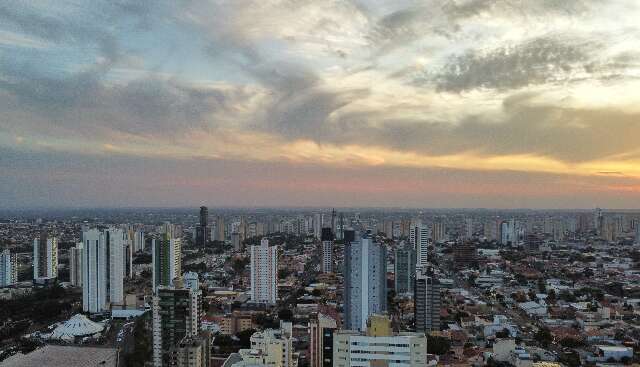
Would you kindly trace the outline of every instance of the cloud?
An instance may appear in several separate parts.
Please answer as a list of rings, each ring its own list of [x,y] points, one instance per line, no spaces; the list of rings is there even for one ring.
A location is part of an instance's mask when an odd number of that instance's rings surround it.
[[[444,91],[459,92],[477,88],[489,88],[506,90],[519,88],[531,85],[553,82],[565,82],[585,71],[586,66],[591,60],[591,52],[599,46],[595,43],[568,39],[563,40],[552,37],[536,38],[518,46],[504,47],[489,51],[473,50],[459,56],[453,56],[440,72],[434,76],[423,76],[413,81],[418,84],[435,82],[437,89]]]
[[[170,2],[166,1],[66,3],[53,7],[43,3],[0,7],[0,53],[9,50],[13,56],[0,58],[0,145],[23,151],[58,152],[184,160],[207,159],[266,163],[277,161],[374,170],[390,167],[421,170],[439,167],[453,170],[502,172],[511,170],[602,177],[604,172],[620,172],[626,176],[639,176],[636,136],[640,135],[636,93],[640,59],[632,41],[638,32],[631,9],[622,13],[620,4],[589,1],[462,0],[443,2],[381,1],[241,0],[230,2]],[[620,14],[619,26],[611,26],[611,14]]]

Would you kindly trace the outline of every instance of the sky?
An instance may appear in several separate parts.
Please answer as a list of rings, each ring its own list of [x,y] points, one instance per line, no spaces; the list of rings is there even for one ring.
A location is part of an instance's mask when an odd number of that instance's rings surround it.
[[[203,204],[214,207],[295,206],[458,208],[640,208],[640,2],[633,0],[390,0],[228,0],[224,1],[120,0],[40,1],[0,3],[0,208],[73,207],[197,206]]]

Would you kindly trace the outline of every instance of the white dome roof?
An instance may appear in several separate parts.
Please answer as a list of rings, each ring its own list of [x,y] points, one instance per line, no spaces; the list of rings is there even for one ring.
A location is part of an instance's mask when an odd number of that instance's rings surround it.
[[[77,314],[55,329],[51,335],[51,339],[73,340],[76,337],[87,336],[102,332],[104,328],[101,324],[92,321],[82,314]]]

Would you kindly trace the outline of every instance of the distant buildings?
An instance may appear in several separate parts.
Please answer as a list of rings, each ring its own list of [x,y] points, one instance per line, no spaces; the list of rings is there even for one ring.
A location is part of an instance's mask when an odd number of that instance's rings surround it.
[[[474,232],[474,226],[473,219],[471,218],[466,218],[464,224],[464,240],[469,240],[473,238]]]
[[[199,220],[199,224],[196,228],[196,245],[203,248],[205,247],[210,236],[210,229],[208,225],[208,210],[206,206],[200,207]]]
[[[432,224],[432,236],[433,242],[438,243],[442,242],[445,240],[446,236],[446,228],[443,222],[437,222]]]
[[[409,294],[413,294],[416,270],[416,253],[412,246],[402,242],[395,251],[395,290],[397,295]]]
[[[322,262],[321,269],[323,273],[329,273],[333,272],[333,233],[331,232],[331,228],[322,228],[321,242],[322,246]]]
[[[145,240],[145,232],[142,230],[138,230],[134,232],[134,237],[133,239],[134,247],[133,247],[135,252],[141,252],[145,250],[146,245]]]
[[[43,278],[48,279],[57,278],[58,272],[58,239],[54,236],[49,236],[45,231],[41,232],[39,237],[35,238],[33,244],[34,251],[33,262],[33,276],[34,280]]]
[[[278,297],[277,287],[278,279],[278,246],[269,246],[269,239],[263,238],[260,245],[251,246],[250,254],[251,276],[251,301],[257,303],[262,303],[275,304]]]
[[[124,261],[124,230],[116,228],[110,228],[103,231],[96,229],[91,229],[84,231],[82,236],[83,242],[81,266],[82,264],[83,308],[84,312],[96,313],[109,310],[110,305],[123,303],[124,296],[123,281],[124,271],[123,267]]]
[[[387,307],[386,266],[386,249],[367,235],[355,239],[349,243],[345,243],[344,258],[345,256],[344,295],[345,328],[351,330],[365,330],[367,318],[372,314],[385,312]]]
[[[83,242],[78,242],[75,247],[70,248],[69,253],[70,277],[70,281],[71,285],[78,287],[82,286],[82,258]]]
[[[370,318],[366,334],[353,331],[340,331],[334,334],[333,341],[333,366],[338,367],[363,366],[393,366],[400,367],[427,366],[427,337],[421,333],[407,333],[393,334],[389,318],[379,315],[375,315]]]
[[[173,280],[181,275],[181,250],[182,244],[180,238],[173,238],[172,233],[168,231],[161,234],[161,238],[152,240],[152,279],[154,292],[160,286],[170,286]]]
[[[225,235],[225,231],[226,227],[224,217],[220,216],[218,216],[216,222],[216,233],[215,240],[218,241],[225,241],[226,237]]]
[[[184,351],[186,347],[192,348],[193,341],[188,338],[196,338],[201,337],[202,294],[199,288],[193,288],[197,283],[189,283],[189,287],[185,286],[181,278],[177,278],[172,286],[159,286],[153,298],[152,312],[153,316],[153,355],[152,359],[154,367],[163,367],[177,365],[178,354],[183,357],[185,353],[196,356],[198,348]],[[183,350],[180,352],[180,343],[184,344]]]
[[[524,230],[519,222],[514,219],[507,221],[502,221],[500,225],[500,243],[504,245],[510,245],[517,246],[522,239],[524,235]]]
[[[416,276],[414,300],[414,310],[416,331],[421,333],[440,330],[440,306],[441,302],[440,287],[439,281],[434,276],[430,276],[420,270]]]
[[[321,213],[315,213],[313,217],[313,229],[314,235],[317,240],[321,240],[321,232],[323,225],[322,220],[323,218]]]
[[[416,250],[417,258],[417,267],[420,268],[426,266],[428,262],[428,248],[430,235],[429,231],[429,227],[425,225],[419,220],[415,220],[411,222],[409,239],[411,244],[413,245]]]
[[[476,248],[474,244],[470,242],[463,243],[457,244],[453,246],[454,268],[459,270],[466,269],[473,267],[477,264],[477,252]]]
[[[4,287],[9,286],[16,284],[18,280],[17,265],[17,261],[16,254],[12,254],[7,248],[0,253],[0,287]]]

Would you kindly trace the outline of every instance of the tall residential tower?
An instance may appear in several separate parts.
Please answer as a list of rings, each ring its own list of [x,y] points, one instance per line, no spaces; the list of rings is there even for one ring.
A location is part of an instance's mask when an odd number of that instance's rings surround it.
[[[386,252],[384,246],[376,242],[368,234],[361,237],[356,235],[354,240],[349,243],[345,243],[345,251],[344,298],[345,328],[349,330],[366,330],[366,322],[370,315],[383,312],[387,310],[386,264]]]

